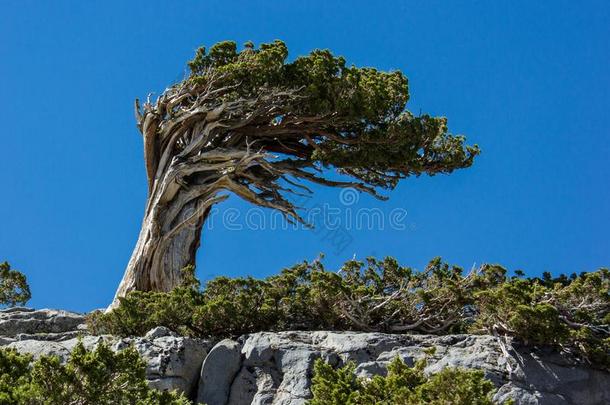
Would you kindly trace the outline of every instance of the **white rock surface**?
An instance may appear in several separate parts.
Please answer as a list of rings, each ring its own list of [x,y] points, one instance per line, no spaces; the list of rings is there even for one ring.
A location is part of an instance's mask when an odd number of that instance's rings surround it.
[[[201,372],[199,383],[199,388],[197,397],[198,401],[206,404],[223,404],[227,401],[233,381],[241,365],[241,344],[228,338],[218,343],[209,353],[205,359]]]
[[[610,403],[610,373],[576,365],[555,353],[536,354],[524,349],[510,349],[508,358],[503,355],[499,341],[493,336],[456,335],[446,336],[414,335],[390,335],[375,333],[329,332],[282,332],[278,333],[258,333],[243,337],[236,341],[224,340],[211,350],[210,355],[214,354],[214,361],[204,361],[201,376],[213,376],[220,371],[222,378],[201,378],[198,399],[210,405],[273,404],[303,404],[309,399],[313,364],[316,358],[321,357],[335,366],[353,360],[357,365],[356,371],[359,376],[367,377],[384,373],[389,362],[398,355],[409,364],[425,356],[425,348],[435,347],[437,352],[429,359],[426,372],[433,373],[445,367],[461,367],[482,369],[498,388],[496,399],[501,400],[513,398],[516,404],[538,405],[557,404],[600,405]],[[229,390],[226,386],[226,381],[231,381]],[[237,347],[241,352],[241,356],[236,355]]]
[[[0,310],[0,336],[7,338],[18,338],[18,335],[49,334],[73,333],[83,327],[85,320],[83,315],[68,311],[47,309],[36,310],[23,307],[15,307],[7,309]]]

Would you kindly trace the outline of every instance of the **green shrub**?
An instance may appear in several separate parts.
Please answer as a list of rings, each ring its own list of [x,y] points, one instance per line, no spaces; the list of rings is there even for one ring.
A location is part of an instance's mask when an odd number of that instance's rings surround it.
[[[31,293],[24,274],[16,270],[12,270],[10,265],[7,261],[3,263],[0,263],[0,306],[4,305],[9,306],[14,306],[18,304],[23,305],[31,298]]]
[[[320,359],[315,362],[312,389],[313,398],[309,401],[309,405],[421,405],[425,404],[440,405],[490,405],[494,403],[491,398],[495,390],[493,384],[484,378],[483,372],[463,369],[447,368],[436,374],[427,377],[423,371],[426,364],[426,360],[420,360],[412,367],[408,367],[399,357],[389,364],[387,376],[375,376],[370,379],[357,378],[354,373],[354,363],[349,363],[343,367],[335,369]]]
[[[94,333],[100,334],[105,333],[123,336],[141,336],[151,329],[157,326],[164,326],[183,335],[204,335],[202,331],[197,330],[193,323],[193,316],[195,308],[203,303],[199,281],[195,278],[194,267],[190,266],[183,270],[184,277],[182,285],[176,288],[169,293],[161,292],[150,292],[134,291],[120,299],[120,307],[107,314],[98,311],[89,314],[88,319],[89,329]]]
[[[476,333],[490,333],[514,337],[526,344],[551,346],[567,350],[589,362],[604,368],[610,368],[610,271],[603,269],[590,273],[584,273],[578,276],[553,278],[548,274],[542,278],[521,279],[517,277],[509,278],[496,267],[494,270],[496,279],[493,283],[481,282],[473,292],[476,316],[470,331]],[[480,277],[489,279],[489,275],[483,271]]]
[[[192,267],[185,269],[185,283],[171,292],[133,292],[120,300],[120,306],[109,314],[96,313],[89,318],[90,329],[96,333],[110,333],[124,336],[141,335],[157,325],[165,326],[181,334],[202,337],[223,337],[263,331],[292,330],[345,330],[402,333],[409,331],[438,334],[471,332],[513,337],[526,345],[549,346],[569,351],[585,360],[610,369],[610,325],[610,273],[607,269],[565,277],[525,278],[522,272],[511,277],[500,265],[485,265],[466,274],[458,266],[450,266],[437,257],[421,272],[402,266],[393,258],[378,259],[368,258],[365,262],[349,260],[337,271],[327,271],[320,260],[301,263],[265,279],[220,277],[212,280],[202,289],[196,279]]]
[[[15,349],[0,349],[0,404],[6,404],[6,405],[27,403],[27,399],[31,397],[30,391],[31,385],[31,372],[30,368],[31,356],[19,354]]]
[[[568,331],[566,325],[560,320],[557,308],[547,303],[539,303],[549,290],[536,282],[532,283],[528,280],[518,279],[504,280],[496,286],[490,286],[474,293],[476,304],[479,312],[475,323],[472,328],[473,332],[478,329],[488,332],[498,332],[502,334],[510,334],[518,337],[526,343],[537,344],[557,344],[564,341]]]
[[[175,393],[161,392],[148,387],[145,377],[145,363],[134,348],[128,348],[116,353],[103,344],[98,345],[95,350],[87,351],[80,341],[73,350],[67,363],[62,365],[57,357],[44,356],[33,362],[31,356],[20,354],[13,349],[0,349],[0,403],[4,405],[47,405],[70,404],[93,405],[187,405],[191,403],[183,396]]]

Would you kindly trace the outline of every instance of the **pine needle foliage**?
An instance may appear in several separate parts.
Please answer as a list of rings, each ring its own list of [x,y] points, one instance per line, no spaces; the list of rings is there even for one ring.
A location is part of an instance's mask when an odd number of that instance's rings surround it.
[[[389,256],[381,261],[371,257],[363,261],[349,260],[337,271],[327,271],[321,260],[300,263],[266,279],[218,277],[210,281],[202,289],[197,281],[192,267],[185,269],[184,283],[170,292],[133,292],[120,299],[120,306],[108,314],[96,313],[90,316],[90,326],[93,331],[127,336],[144,334],[154,326],[163,325],[181,334],[202,337],[228,337],[261,331],[300,330],[344,330],[395,333],[418,332],[430,334],[466,333],[489,334],[512,338],[519,344],[551,347],[570,354],[583,361],[610,368],[610,271],[606,269],[569,276],[530,278],[519,275],[509,276],[506,269],[498,265],[484,265],[467,273],[457,266],[451,266],[438,258],[433,259],[422,272],[401,265]]]

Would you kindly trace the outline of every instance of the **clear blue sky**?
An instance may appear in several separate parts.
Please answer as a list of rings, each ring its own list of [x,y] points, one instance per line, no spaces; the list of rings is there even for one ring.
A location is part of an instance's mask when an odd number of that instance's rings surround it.
[[[5,1],[0,5],[0,177],[3,193],[0,203],[0,260],[7,260],[29,277],[35,307],[57,307],[83,311],[109,304],[138,235],[146,194],[141,139],[134,125],[132,100],[163,89],[183,76],[185,64],[197,47],[228,39],[259,42],[285,39],[293,58],[314,48],[329,48],[357,65],[403,70],[410,79],[410,110],[448,116],[450,129],[481,145],[483,153],[472,168],[447,176],[405,180],[384,203],[362,195],[354,208],[407,209],[407,230],[351,231],[352,243],[339,254],[317,233],[306,230],[234,231],[217,226],[205,232],[198,256],[198,274],[204,279],[220,274],[264,276],[325,251],[330,268],[351,257],[395,255],[402,263],[420,268],[435,255],[470,269],[473,263],[494,262],[535,275],[547,270],[554,272],[586,271],[610,265],[609,113],[610,81],[610,7],[608,2],[454,1],[339,2],[335,1],[230,2],[147,2]],[[338,190],[318,190],[315,201],[338,201]],[[245,210],[247,206],[233,197],[220,208]]]

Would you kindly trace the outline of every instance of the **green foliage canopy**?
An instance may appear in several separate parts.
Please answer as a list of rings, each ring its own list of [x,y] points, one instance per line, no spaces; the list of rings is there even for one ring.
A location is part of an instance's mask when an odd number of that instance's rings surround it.
[[[264,94],[285,94],[293,91],[296,97],[278,97],[272,124],[267,130],[272,133],[282,127],[282,133],[294,133],[296,138],[288,141],[288,147],[295,147],[301,158],[309,158],[320,163],[337,167],[343,172],[376,186],[393,187],[400,177],[425,173],[433,174],[470,166],[479,149],[475,146],[464,146],[464,137],[450,135],[447,130],[446,119],[427,115],[416,117],[405,109],[409,97],[408,80],[401,71],[383,72],[374,68],[349,66],[343,57],[334,56],[329,50],[316,50],[288,62],[288,49],[284,42],[278,40],[262,45],[256,50],[250,42],[239,52],[234,41],[219,42],[209,49],[199,48],[189,66],[191,70],[189,81],[200,86],[222,90],[222,102],[257,98]],[[288,152],[288,148],[279,148],[283,152]]]

